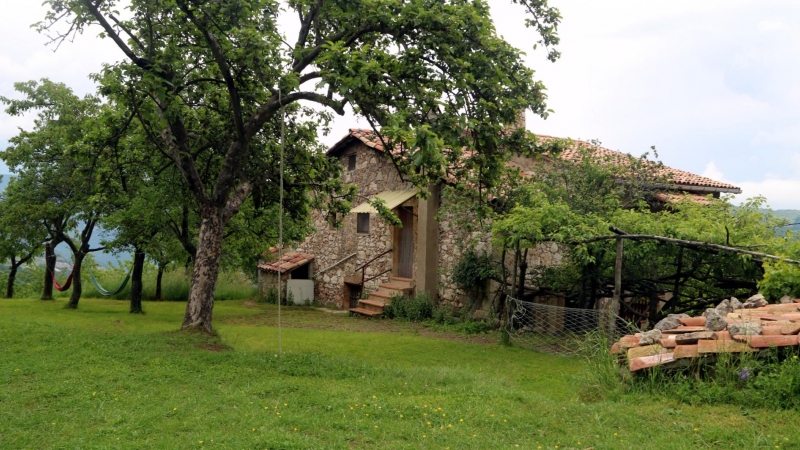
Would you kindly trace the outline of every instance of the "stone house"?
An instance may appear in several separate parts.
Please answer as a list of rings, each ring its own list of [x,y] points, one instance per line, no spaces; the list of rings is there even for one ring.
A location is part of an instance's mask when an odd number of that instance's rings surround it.
[[[479,248],[491,253],[491,241],[488,233],[467,236],[444,214],[438,214],[443,201],[441,184],[429,186],[430,195],[426,200],[417,196],[417,190],[408,182],[403,181],[380,141],[371,130],[351,129],[349,133],[326,152],[332,158],[337,158],[345,169],[344,181],[358,186],[359,198],[339,228],[334,228],[321,211],[313,212],[315,230],[293,252],[314,269],[301,269],[301,275],[314,279],[314,301],[369,315],[379,315],[382,311],[384,302],[396,293],[426,292],[435,300],[460,307],[465,296],[451,280],[452,267],[459,261],[466,240],[476,243]],[[700,202],[706,194],[739,193],[740,188],[690,173],[666,167],[675,184],[663,194],[662,202],[675,201],[674,191],[696,196]],[[558,265],[564,255],[555,243],[538,245],[528,256],[529,267]],[[287,264],[264,263],[258,266],[262,271],[274,275],[261,278],[275,284],[279,270],[284,281],[291,278],[298,266]],[[383,199],[387,207],[395,213],[403,226],[397,227],[378,216],[367,200],[375,197]],[[578,159],[578,150],[568,149],[561,154],[561,158]],[[521,171],[532,170],[524,160],[514,160]],[[623,155],[597,146],[596,150],[606,156]],[[546,303],[563,305],[563,299],[553,298],[540,299]],[[265,281],[261,285],[262,294],[271,285]]]

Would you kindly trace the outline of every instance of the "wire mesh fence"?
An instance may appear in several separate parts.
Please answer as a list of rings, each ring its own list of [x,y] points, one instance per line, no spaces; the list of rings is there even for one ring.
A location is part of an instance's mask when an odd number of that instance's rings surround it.
[[[509,298],[509,319],[507,325],[507,331],[511,341],[516,345],[543,352],[566,355],[592,354],[604,346],[609,346],[622,336],[638,332],[635,326],[609,310],[571,308],[530,302]]]

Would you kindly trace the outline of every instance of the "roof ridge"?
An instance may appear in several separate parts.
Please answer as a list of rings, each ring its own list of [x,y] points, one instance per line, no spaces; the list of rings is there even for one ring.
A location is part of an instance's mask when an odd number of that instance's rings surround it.
[[[672,184],[679,188],[686,188],[693,187],[712,192],[722,192],[741,193],[741,188],[734,185],[680,169],[674,168],[659,161],[667,175],[672,178]],[[579,149],[583,146],[590,146],[593,153],[597,151],[612,157],[627,157],[636,158],[633,154],[610,149],[594,143],[579,139],[567,138],[533,133],[537,138],[559,140],[569,140],[574,144],[562,151],[560,157],[567,160],[577,160]],[[329,154],[343,147],[349,139],[357,139],[368,147],[381,152],[385,151],[383,142],[375,138],[375,131],[371,129],[357,128],[350,128],[348,134],[330,148],[326,153]],[[654,165],[657,161],[651,161]]]

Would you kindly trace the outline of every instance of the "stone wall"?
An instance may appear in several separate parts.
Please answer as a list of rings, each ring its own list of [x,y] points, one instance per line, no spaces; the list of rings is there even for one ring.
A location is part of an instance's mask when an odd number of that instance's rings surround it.
[[[370,214],[370,227],[368,235],[356,233],[356,214],[349,214],[343,218],[341,228],[335,228],[326,220],[324,212],[314,211],[313,216],[315,230],[296,250],[315,255],[315,302],[345,308],[349,307],[349,299],[344,296],[344,278],[355,275],[354,269],[393,246],[393,227],[383,219],[374,214]],[[357,141],[339,155],[340,161],[345,168],[344,181],[359,186],[358,196],[353,205],[354,207],[362,203],[372,196],[384,191],[409,189],[411,184],[402,181],[393,163],[382,153],[372,149]],[[388,253],[369,265],[366,270],[366,279],[392,268],[392,253]],[[389,281],[390,272],[365,284],[365,290],[375,290],[381,282]],[[356,170],[347,171],[349,155],[356,155]],[[325,270],[353,254],[355,255],[333,268]],[[403,205],[416,206],[413,199]]]
[[[440,214],[439,221],[440,232],[439,243],[439,300],[443,303],[458,307],[470,304],[473,300],[451,280],[454,267],[460,260],[465,250],[470,247],[479,252],[485,252],[491,255],[496,259],[500,258],[502,249],[493,248],[490,230],[491,224],[488,220],[482,227],[483,231],[470,232],[461,230],[458,225],[459,221],[451,214],[445,213]],[[526,286],[533,287],[532,270],[537,267],[552,267],[562,264],[566,250],[555,243],[540,243],[528,251],[528,270],[526,276]],[[491,298],[495,290],[499,288],[499,284],[491,282],[486,291],[487,297],[480,299],[476,309],[489,310]],[[506,265],[510,273],[513,267],[513,252],[507,252],[506,259]]]

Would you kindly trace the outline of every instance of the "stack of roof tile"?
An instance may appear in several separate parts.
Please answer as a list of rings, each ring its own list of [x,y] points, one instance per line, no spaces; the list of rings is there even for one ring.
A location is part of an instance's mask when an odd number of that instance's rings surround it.
[[[611,353],[626,356],[631,372],[655,366],[675,366],[684,358],[700,358],[719,353],[757,352],[771,347],[798,346],[798,335],[800,331],[800,299],[789,300],[789,303],[767,304],[760,295],[753,297],[743,304],[734,299],[724,301],[717,308],[707,310],[704,316],[694,317],[683,315],[668,316],[651,331],[625,336],[611,346]],[[761,297],[762,304],[751,302],[755,297]],[[726,312],[719,321],[719,312]],[[731,302],[740,307],[731,307]]]

